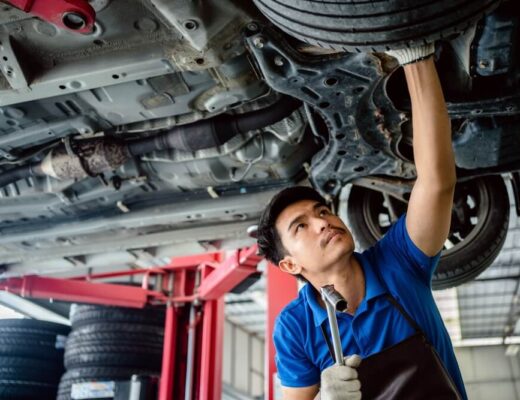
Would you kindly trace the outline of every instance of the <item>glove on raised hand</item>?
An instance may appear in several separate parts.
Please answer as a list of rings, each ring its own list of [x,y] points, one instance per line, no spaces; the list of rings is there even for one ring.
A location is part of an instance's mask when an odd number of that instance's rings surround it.
[[[345,358],[345,365],[338,365],[336,364],[324,370],[321,374],[321,379],[320,396],[321,400],[361,400],[361,386],[356,369],[361,364],[361,357],[357,355],[353,355]]]
[[[435,48],[434,43],[429,43],[431,44],[422,45],[415,47],[405,48],[396,50],[392,50],[386,51],[386,54],[396,58],[400,65],[404,65],[416,62],[424,59],[430,56],[435,52]]]

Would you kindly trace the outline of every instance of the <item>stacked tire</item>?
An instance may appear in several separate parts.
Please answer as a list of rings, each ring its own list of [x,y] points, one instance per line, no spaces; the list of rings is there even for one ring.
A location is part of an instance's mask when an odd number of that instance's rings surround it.
[[[31,399],[48,400],[55,400],[60,378],[63,373],[63,360],[65,340],[70,330],[68,326],[45,321],[25,319],[5,319],[0,321],[0,399],[21,400]]]
[[[64,359],[65,363],[66,373],[62,376],[58,393],[58,400],[71,400],[72,385],[76,383],[102,381],[124,381],[129,380],[133,374],[146,375],[160,375],[164,332],[164,308],[134,309],[88,305],[72,305],[71,310],[72,331],[66,342]]]

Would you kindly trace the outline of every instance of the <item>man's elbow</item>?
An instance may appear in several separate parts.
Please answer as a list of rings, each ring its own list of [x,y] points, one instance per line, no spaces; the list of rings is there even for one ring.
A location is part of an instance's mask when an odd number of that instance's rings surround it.
[[[457,180],[456,174],[454,170],[453,173],[447,172],[440,174],[431,175],[427,177],[418,176],[416,184],[420,182],[421,187],[428,188],[428,191],[432,193],[445,194],[449,194],[454,192]]]
[[[455,170],[453,170],[453,172],[448,174],[443,179],[442,178],[440,183],[441,189],[442,190],[448,192],[454,192],[457,181]]]
[[[430,185],[430,192],[434,195],[446,196],[453,197],[455,190],[456,183],[456,179],[457,178],[453,179],[442,180],[434,184]]]

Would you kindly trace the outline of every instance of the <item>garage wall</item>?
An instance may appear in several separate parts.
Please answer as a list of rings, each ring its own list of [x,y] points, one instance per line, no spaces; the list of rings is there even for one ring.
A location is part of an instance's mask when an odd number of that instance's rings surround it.
[[[223,381],[225,387],[223,399],[263,399],[264,387],[264,340],[256,335],[251,334],[239,326],[232,323],[226,320],[224,327]]]
[[[455,351],[470,400],[520,400],[520,353],[512,356],[505,356],[507,346],[480,346],[478,347],[457,347]],[[233,323],[226,320],[224,330],[223,384],[224,382],[223,400],[244,400],[263,399],[264,387],[263,375],[264,361],[264,339],[255,335],[252,335]]]
[[[455,349],[456,354],[466,387],[467,393],[470,400],[520,400],[520,359],[518,355],[510,356],[505,355],[507,346],[483,346],[481,347],[461,347]]]

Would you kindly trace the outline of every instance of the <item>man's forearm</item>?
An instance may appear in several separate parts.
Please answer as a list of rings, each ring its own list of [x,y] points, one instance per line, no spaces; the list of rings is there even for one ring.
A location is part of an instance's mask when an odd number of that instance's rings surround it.
[[[441,87],[432,57],[419,62],[406,65],[404,69],[412,104],[413,142],[414,156],[418,179],[426,181],[434,187],[447,188],[454,186],[456,179],[454,157],[451,140],[451,126]]]

